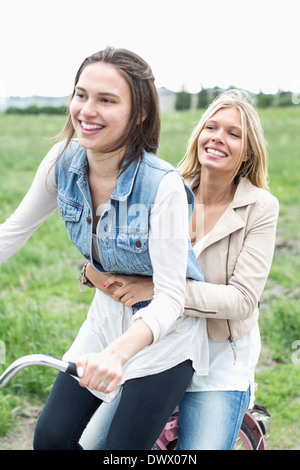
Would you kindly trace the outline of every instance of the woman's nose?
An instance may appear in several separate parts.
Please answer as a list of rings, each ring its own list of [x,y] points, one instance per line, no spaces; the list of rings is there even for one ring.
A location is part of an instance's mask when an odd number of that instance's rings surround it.
[[[91,100],[88,100],[84,105],[81,110],[81,114],[84,116],[89,117],[93,117],[97,115],[97,111],[95,106]]]
[[[220,129],[216,131],[212,137],[212,140],[215,142],[224,142],[224,134],[222,130]]]

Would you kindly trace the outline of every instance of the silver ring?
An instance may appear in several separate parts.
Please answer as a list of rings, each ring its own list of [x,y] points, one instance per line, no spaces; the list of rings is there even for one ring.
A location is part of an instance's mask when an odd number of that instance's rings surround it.
[[[99,385],[100,388],[106,388],[107,386],[104,382],[100,382]]]

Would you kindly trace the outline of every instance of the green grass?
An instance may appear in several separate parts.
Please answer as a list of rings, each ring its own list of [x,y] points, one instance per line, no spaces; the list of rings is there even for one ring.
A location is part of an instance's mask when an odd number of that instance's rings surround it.
[[[292,362],[293,342],[300,339],[299,283],[300,267],[300,220],[299,216],[300,150],[300,106],[281,109],[271,108],[259,111],[266,134],[270,159],[270,187],[273,194],[278,197],[281,207],[278,229],[277,246],[269,280],[262,301],[260,321],[263,349],[256,376],[259,385],[257,401],[264,404],[272,414],[272,430],[268,445],[268,449],[288,449],[299,445],[300,431],[298,422],[300,399],[299,383],[300,375],[300,365]],[[56,211],[39,229],[19,252],[0,266],[1,280],[0,305],[0,340],[6,344],[6,364],[0,364],[0,374],[10,362],[23,355],[34,353],[44,353],[60,357],[72,341],[86,314],[92,295],[90,291],[80,294],[77,285],[77,279],[82,260],[69,241],[63,224]],[[10,215],[24,195],[31,182],[38,164],[53,143],[49,138],[59,132],[65,122],[62,116],[21,116],[0,114],[0,224]],[[33,367],[19,373],[9,385],[0,391],[0,435],[5,433],[14,424],[20,411],[28,403],[45,401],[56,374],[52,369]],[[179,112],[163,116],[161,137],[160,156],[176,165],[183,156],[190,133],[200,116],[200,111],[188,112]]]

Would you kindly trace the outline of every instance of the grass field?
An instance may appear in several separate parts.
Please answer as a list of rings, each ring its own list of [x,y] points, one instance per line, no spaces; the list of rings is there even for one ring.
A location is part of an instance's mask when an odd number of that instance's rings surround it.
[[[300,173],[300,106],[292,106],[284,109],[271,108],[259,111],[267,137],[270,160],[270,186],[272,193],[278,197],[281,207],[275,256],[268,283],[262,301],[260,321],[262,335],[263,349],[257,372],[258,389],[257,401],[264,404],[272,415],[272,430],[268,445],[268,449],[288,449],[300,446],[300,389],[300,356],[292,344],[300,338],[299,284],[300,272],[300,221],[299,216],[300,200],[299,195]],[[0,304],[0,345],[7,364],[0,364],[0,374],[10,362],[21,356],[33,353],[45,353],[60,357],[73,339],[86,314],[93,293],[88,291],[80,295],[76,281],[82,260],[70,243],[63,224],[55,212],[40,228],[20,251],[0,267],[1,279]],[[65,118],[57,116],[26,116],[0,115],[0,224],[4,221],[17,206],[30,184],[38,164],[53,143],[48,139],[60,130]],[[36,367],[20,372],[10,384],[0,392],[0,436],[6,433],[9,428],[15,425],[21,410],[33,403],[43,402],[48,394],[56,373],[51,369]],[[184,154],[186,141],[201,112],[176,112],[163,117],[160,156],[175,165]]]

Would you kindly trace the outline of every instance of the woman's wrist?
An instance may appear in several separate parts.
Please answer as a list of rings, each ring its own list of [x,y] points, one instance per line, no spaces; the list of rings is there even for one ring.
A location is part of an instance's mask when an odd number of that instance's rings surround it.
[[[89,263],[90,262],[86,262],[82,268],[79,278],[78,277],[79,288],[81,292],[83,291],[82,287],[84,286],[88,288],[95,288],[95,285],[91,282],[87,276],[87,270]]]

